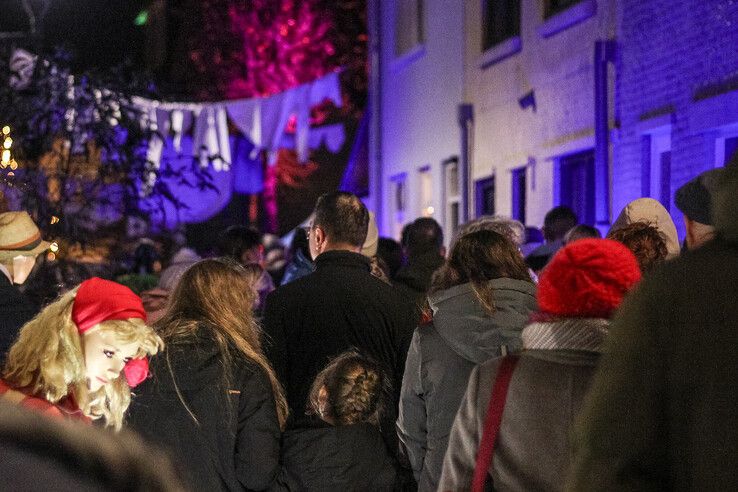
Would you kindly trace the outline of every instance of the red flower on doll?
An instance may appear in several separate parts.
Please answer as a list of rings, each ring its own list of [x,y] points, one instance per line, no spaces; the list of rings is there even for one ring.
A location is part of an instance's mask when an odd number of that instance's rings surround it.
[[[132,359],[127,362],[124,368],[125,377],[130,388],[134,388],[148,377],[149,373],[149,368],[148,359],[144,357],[145,358]]]

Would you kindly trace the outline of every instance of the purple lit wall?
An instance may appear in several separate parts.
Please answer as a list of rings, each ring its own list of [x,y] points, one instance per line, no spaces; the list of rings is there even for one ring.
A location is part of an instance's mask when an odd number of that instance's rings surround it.
[[[617,215],[626,203],[646,192],[658,200],[665,194],[671,197],[665,205],[671,211],[681,238],[684,234],[681,213],[673,206],[673,194],[679,186],[701,172],[723,164],[738,134],[738,3],[733,0],[621,0],[618,42],[621,54],[617,70],[617,104],[621,126],[619,139],[614,146],[613,195],[613,215]],[[663,176],[665,183],[655,182]]]

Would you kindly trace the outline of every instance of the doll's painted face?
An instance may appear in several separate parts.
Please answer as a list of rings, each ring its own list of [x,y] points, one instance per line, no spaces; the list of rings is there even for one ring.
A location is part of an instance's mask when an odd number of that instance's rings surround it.
[[[129,360],[137,355],[139,348],[137,343],[123,343],[114,332],[93,328],[83,334],[82,340],[88,383],[90,391],[95,391],[119,376],[125,365]]]

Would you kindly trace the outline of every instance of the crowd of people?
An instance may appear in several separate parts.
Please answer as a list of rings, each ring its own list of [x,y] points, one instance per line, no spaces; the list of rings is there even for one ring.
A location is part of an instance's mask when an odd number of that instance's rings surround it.
[[[568,207],[557,206],[546,215],[540,236],[516,220],[486,215],[463,225],[448,242],[436,220],[423,216],[405,226],[400,243],[380,236],[374,216],[354,194],[336,191],[319,197],[307,227],[296,229],[288,253],[278,252],[259,230],[235,225],[220,233],[215,250],[206,255],[184,245],[169,249],[149,239],[139,241],[123,267],[101,279],[94,269],[44,257],[50,245],[25,211],[0,214],[0,478],[23,489],[41,487],[100,490],[441,490],[720,490],[738,488],[731,465],[738,452],[736,385],[738,341],[738,162],[698,176],[677,190],[674,203],[684,216],[686,236],[681,246],[670,213],[656,200],[644,197],[627,204],[607,232],[581,223]]]

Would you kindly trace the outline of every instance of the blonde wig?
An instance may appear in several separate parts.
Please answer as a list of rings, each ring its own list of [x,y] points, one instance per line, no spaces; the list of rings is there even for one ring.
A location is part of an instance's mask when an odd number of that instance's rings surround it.
[[[9,384],[17,388],[27,388],[32,394],[55,405],[68,395],[73,397],[83,414],[93,419],[103,418],[106,426],[121,429],[124,414],[130,402],[130,389],[124,377],[118,377],[94,392],[89,392],[83,349],[77,327],[72,320],[72,309],[77,291],[76,287],[45,308],[36,317],[23,326],[16,341],[9,351],[3,371],[3,378]],[[112,332],[122,343],[137,343],[139,348],[136,358],[153,355],[164,346],[161,340],[142,319],[132,318],[125,320],[111,320],[102,322],[93,329]]]

